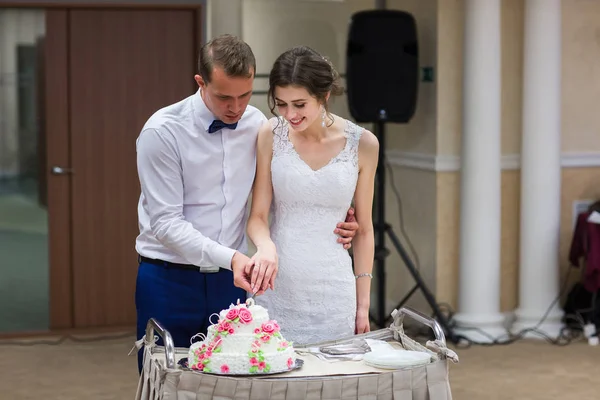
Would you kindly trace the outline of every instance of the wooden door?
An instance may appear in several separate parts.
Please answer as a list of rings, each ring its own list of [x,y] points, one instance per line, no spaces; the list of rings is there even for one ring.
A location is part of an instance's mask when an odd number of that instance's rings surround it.
[[[135,321],[134,297],[137,257],[134,247],[137,234],[137,204],[140,192],[136,168],[135,141],[145,121],[158,109],[192,94],[196,87],[193,78],[199,41],[198,12],[193,9],[172,10],[122,9],[72,9],[63,12],[68,28],[66,32],[66,68],[68,72],[68,84],[64,89],[68,99],[68,139],[70,175],[70,231],[72,326],[76,328],[132,325]]]

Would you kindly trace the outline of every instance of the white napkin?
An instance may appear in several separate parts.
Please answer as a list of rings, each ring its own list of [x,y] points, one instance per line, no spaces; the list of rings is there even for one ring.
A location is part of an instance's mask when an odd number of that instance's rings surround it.
[[[365,339],[371,350],[371,352],[375,352],[384,351],[382,352],[390,351],[395,349],[391,344],[387,342],[382,340],[366,339]]]

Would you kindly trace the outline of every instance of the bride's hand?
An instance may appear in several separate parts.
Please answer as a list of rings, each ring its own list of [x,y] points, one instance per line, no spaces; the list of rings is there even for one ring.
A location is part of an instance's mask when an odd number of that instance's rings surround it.
[[[369,309],[362,310],[364,309],[357,309],[356,320],[356,329],[355,333],[358,334],[367,333],[365,332],[370,332]]]
[[[252,292],[261,295],[270,287],[273,291],[274,287],[274,283],[278,270],[278,258],[275,245],[271,242],[257,246],[257,252],[246,266],[246,272],[251,275],[251,284]]]

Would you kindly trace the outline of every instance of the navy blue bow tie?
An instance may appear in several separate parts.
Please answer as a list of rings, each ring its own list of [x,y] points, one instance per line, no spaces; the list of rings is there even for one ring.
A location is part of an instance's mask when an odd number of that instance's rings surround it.
[[[228,128],[234,130],[235,130],[237,126],[237,122],[232,124],[227,124],[220,120],[214,120],[209,127],[208,132],[212,134],[213,133],[218,131],[224,128]]]

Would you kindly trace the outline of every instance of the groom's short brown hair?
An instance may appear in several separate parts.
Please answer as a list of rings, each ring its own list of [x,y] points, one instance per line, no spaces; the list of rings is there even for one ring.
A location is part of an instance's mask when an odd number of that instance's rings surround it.
[[[254,76],[256,69],[256,63],[254,55],[249,45],[237,37],[229,34],[224,34],[214,38],[201,47],[198,62],[198,73],[206,83],[210,82],[212,77],[212,70],[216,67],[222,68],[227,76],[250,78]]]

